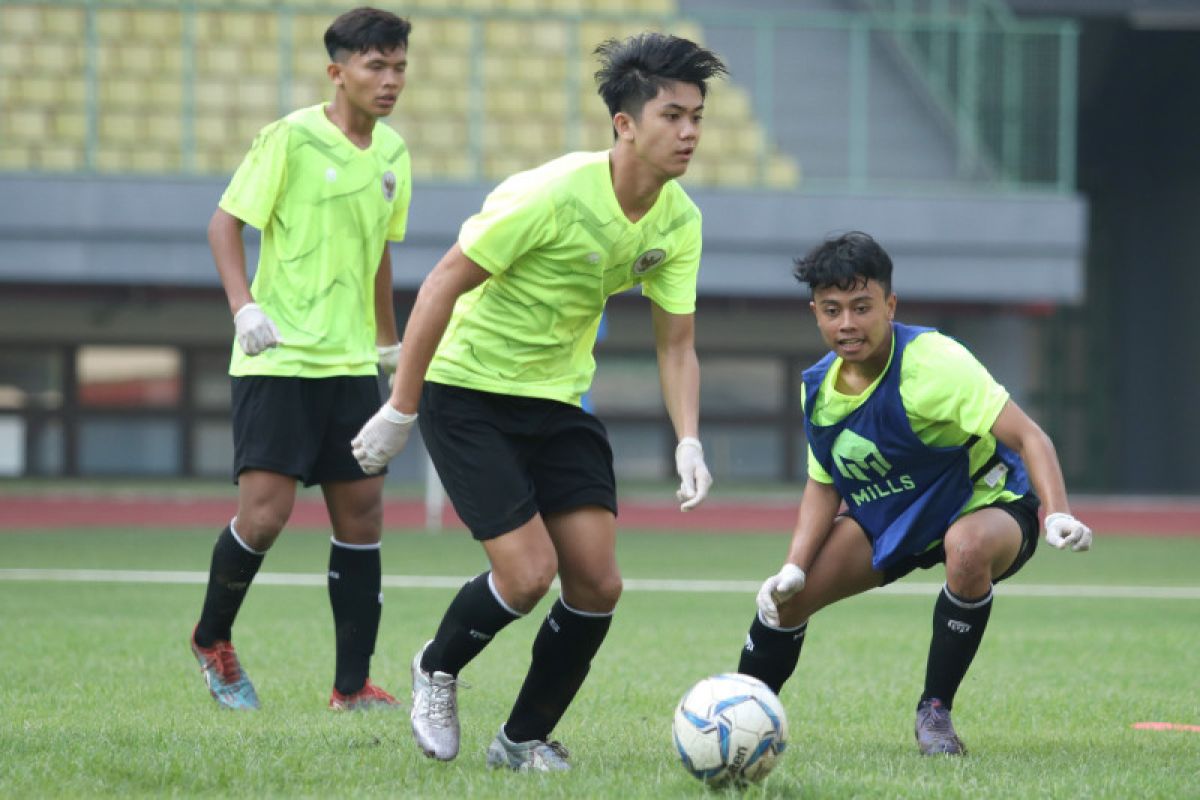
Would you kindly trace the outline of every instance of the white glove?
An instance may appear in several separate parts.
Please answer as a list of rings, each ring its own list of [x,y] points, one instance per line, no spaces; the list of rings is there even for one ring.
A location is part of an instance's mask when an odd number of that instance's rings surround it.
[[[366,423],[351,442],[352,453],[365,474],[377,474],[387,465],[388,461],[404,448],[418,415],[403,413],[394,408],[389,402],[385,402],[378,412]]]
[[[785,564],[776,575],[770,577],[764,582],[757,595],[756,602],[763,621],[770,625],[778,627],[780,623],[778,611],[778,606],[796,594],[804,588],[806,580],[805,572],[798,566],[790,562]]]
[[[394,374],[397,368],[402,343],[398,343],[390,345],[377,345],[378,365],[383,369],[386,374],[390,375]]]
[[[702,445],[699,440],[693,437],[684,437],[679,442],[675,451],[676,468],[681,480],[681,485],[675,496],[681,502],[680,511],[688,511],[699,505],[705,498],[713,482],[712,477],[704,461]]]
[[[234,320],[237,340],[244,353],[249,356],[255,356],[270,348],[283,344],[279,331],[275,324],[256,303],[251,302],[242,306],[234,316]]]
[[[1069,514],[1058,512],[1047,515],[1044,522],[1047,543],[1058,549],[1062,549],[1070,545],[1072,551],[1085,551],[1090,549],[1093,536],[1091,529]]]

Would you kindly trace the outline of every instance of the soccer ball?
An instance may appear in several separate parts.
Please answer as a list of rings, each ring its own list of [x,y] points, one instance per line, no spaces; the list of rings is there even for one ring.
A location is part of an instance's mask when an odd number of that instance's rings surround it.
[[[761,680],[744,674],[726,673],[701,680],[684,695],[675,712],[673,727],[674,742],[684,767],[696,778],[711,786],[742,785],[759,781],[771,771],[787,744],[788,726],[784,711],[777,696]]]

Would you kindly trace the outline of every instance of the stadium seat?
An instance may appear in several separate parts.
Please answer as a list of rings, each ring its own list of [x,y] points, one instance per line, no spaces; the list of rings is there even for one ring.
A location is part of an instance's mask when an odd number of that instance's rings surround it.
[[[65,0],[58,3],[5,4],[0,31],[0,139],[0,169],[96,169],[101,171],[190,170],[224,173],[235,167],[260,127],[289,110],[332,98],[322,37],[330,22],[330,9],[321,0],[197,0],[180,7]],[[591,51],[601,40],[661,29],[703,42],[703,30],[681,16],[677,0],[452,0],[415,0],[400,11],[412,13],[409,82],[393,123],[411,144],[415,174],[424,179],[464,180],[482,174],[491,180],[555,157],[568,147],[597,151],[612,145],[608,114],[595,92]],[[734,82],[714,82],[706,114],[706,142],[690,176],[690,183],[740,186],[763,180],[772,186],[794,186],[800,172],[794,161],[776,153],[756,120],[748,92]],[[94,130],[89,130],[85,74],[93,65],[99,81]],[[483,163],[473,164],[469,121],[478,117],[485,127],[479,133]],[[94,34],[95,53],[78,44]],[[703,154],[716,150],[723,160],[705,161]],[[566,14],[604,14],[576,21]],[[185,141],[195,150],[182,153]]]

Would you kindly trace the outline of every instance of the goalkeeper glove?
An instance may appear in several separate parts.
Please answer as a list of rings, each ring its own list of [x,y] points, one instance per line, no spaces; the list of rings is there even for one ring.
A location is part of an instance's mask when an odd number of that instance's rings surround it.
[[[275,324],[256,303],[251,302],[242,306],[234,316],[234,321],[237,341],[245,354],[249,356],[255,356],[268,349],[282,344],[279,331]]]
[[[378,412],[371,417],[351,442],[352,454],[364,472],[369,475],[377,474],[387,465],[388,461],[404,448],[418,415],[403,413],[394,408],[389,402],[385,402]]]
[[[381,369],[388,375],[393,375],[397,369],[399,357],[401,349],[401,343],[398,342],[391,345],[377,345],[378,362]]]
[[[798,566],[790,562],[784,564],[778,573],[765,580],[758,593],[756,600],[760,616],[765,623],[776,627],[780,625],[778,606],[785,602],[804,588],[806,580],[805,572]]]
[[[1093,534],[1089,528],[1069,514],[1058,512],[1047,515],[1044,522],[1047,543],[1060,550],[1070,545],[1072,551],[1085,551],[1091,548]]]
[[[681,502],[680,511],[688,511],[699,505],[705,498],[713,482],[712,477],[704,461],[702,445],[697,438],[685,437],[679,441],[675,453],[677,472],[681,480],[680,488],[676,493],[677,499]]]

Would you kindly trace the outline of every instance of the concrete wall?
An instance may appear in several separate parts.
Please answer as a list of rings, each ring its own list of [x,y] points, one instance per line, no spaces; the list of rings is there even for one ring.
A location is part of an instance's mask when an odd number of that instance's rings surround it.
[[[830,233],[855,228],[872,233],[890,250],[897,264],[896,289],[908,300],[986,303],[1078,303],[1083,301],[1086,207],[1079,197],[961,193],[935,196],[870,196],[714,191],[692,193],[705,215],[705,254],[700,287],[703,296],[773,297],[792,293],[791,260]],[[133,286],[218,287],[204,229],[224,186],[223,179],[74,177],[0,175],[0,292],[5,284],[104,284]],[[417,186],[408,240],[394,249],[397,288],[414,288],[454,240],[460,222],[480,206],[488,186],[428,186]]]

